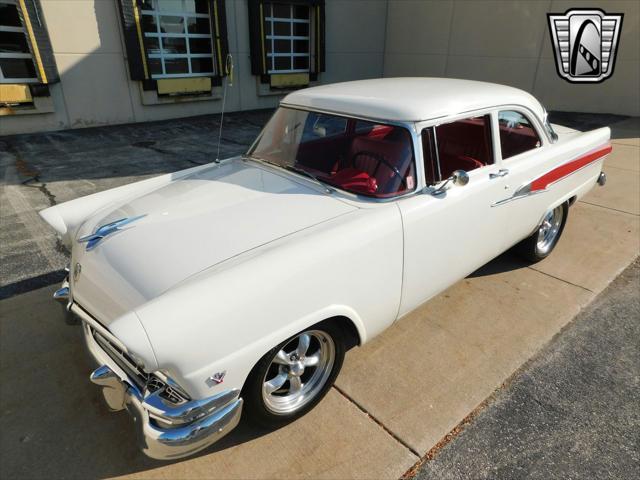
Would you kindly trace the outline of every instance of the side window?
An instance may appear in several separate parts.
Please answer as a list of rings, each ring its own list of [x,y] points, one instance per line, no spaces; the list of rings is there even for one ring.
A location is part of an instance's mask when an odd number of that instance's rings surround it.
[[[440,125],[435,128],[435,140],[437,148],[441,179],[446,179],[456,170],[460,169],[467,172],[493,163],[493,156],[490,115],[487,115],[463,119],[450,123]]]
[[[500,111],[498,117],[500,141],[502,153],[502,158],[506,159],[541,146],[541,141],[534,127],[527,117],[516,111]]]

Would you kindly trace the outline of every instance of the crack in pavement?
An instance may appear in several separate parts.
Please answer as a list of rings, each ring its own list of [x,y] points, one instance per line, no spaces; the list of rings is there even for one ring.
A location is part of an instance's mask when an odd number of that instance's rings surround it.
[[[389,428],[387,427],[378,419],[339,387],[335,384],[331,387],[334,389],[342,396],[351,403],[362,412],[375,423],[379,426],[389,435],[397,442],[412,453],[416,457],[419,459],[422,458],[420,454]]]

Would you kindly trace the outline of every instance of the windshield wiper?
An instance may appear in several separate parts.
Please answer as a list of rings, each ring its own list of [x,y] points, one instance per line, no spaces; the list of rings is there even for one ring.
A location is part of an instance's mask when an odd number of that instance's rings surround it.
[[[282,168],[302,175],[313,180],[318,184],[324,188],[327,193],[332,193],[336,191],[329,187],[316,176],[313,174],[301,168],[290,165],[277,165]]]

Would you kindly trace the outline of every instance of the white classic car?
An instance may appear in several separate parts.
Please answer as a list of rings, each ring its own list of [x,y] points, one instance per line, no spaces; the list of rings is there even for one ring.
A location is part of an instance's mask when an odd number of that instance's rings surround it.
[[[69,277],[54,296],[81,319],[87,346],[99,366],[90,376],[102,389],[110,409],[127,409],[135,418],[142,449],[150,457],[167,459],[185,456],[207,447],[234,428],[242,414],[266,426],[278,426],[301,416],[321,400],[337,377],[347,348],[365,343],[418,306],[513,246],[532,262],[550,255],[564,228],[570,205],[599,183],[604,185],[603,160],[611,150],[608,127],[584,133],[548,124],[546,112],[536,99],[519,89],[481,82],[432,78],[401,78],[359,81],[308,88],[287,95],[247,154],[97,193],[49,208],[40,213],[72,250]]]

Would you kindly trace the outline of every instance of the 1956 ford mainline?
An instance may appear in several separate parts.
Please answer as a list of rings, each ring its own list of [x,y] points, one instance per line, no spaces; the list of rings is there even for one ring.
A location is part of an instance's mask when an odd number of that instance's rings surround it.
[[[584,133],[550,125],[542,105],[525,91],[489,83],[437,78],[389,78],[325,85],[288,94],[246,154],[108,190],[51,207],[40,213],[71,250],[69,277],[54,296],[80,318],[87,346],[99,366],[91,375],[112,411],[126,408],[135,418],[142,450],[151,457],[165,459],[184,457],[207,447],[234,428],[242,415],[265,426],[277,426],[302,416],[321,400],[336,379],[348,347],[364,344],[412,310],[511,247],[533,262],[549,256],[563,231],[571,205],[598,183],[604,184],[603,160],[611,150],[608,127]]]

